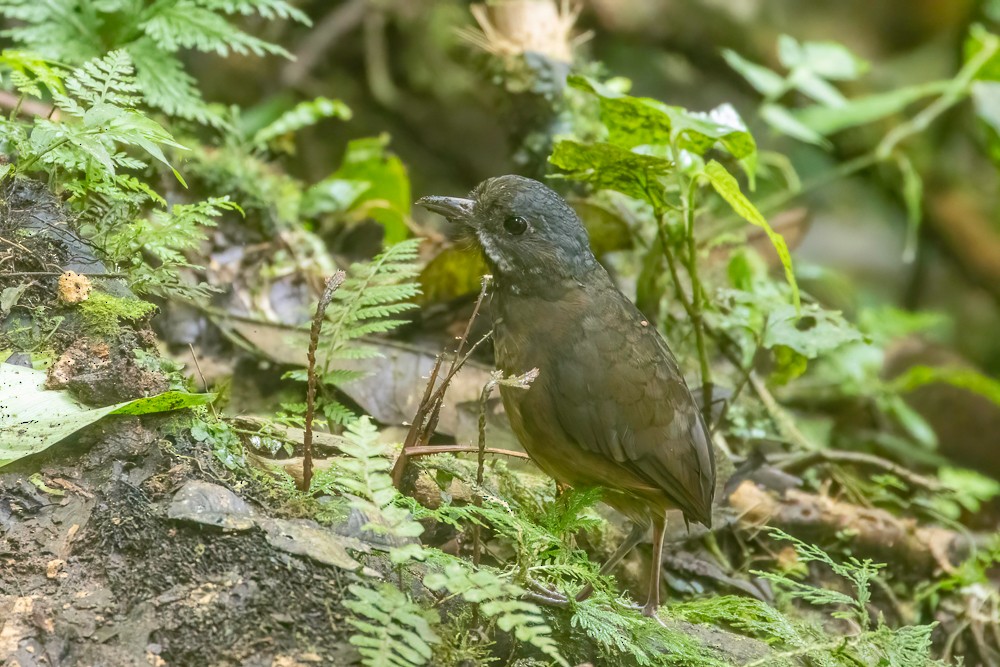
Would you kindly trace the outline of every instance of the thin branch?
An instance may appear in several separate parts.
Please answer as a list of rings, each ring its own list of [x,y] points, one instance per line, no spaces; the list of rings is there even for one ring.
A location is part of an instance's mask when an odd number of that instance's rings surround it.
[[[492,448],[488,447],[482,450],[478,446],[458,445],[434,445],[432,446],[414,446],[409,449],[408,453],[411,458],[415,457],[445,453],[478,453],[482,451],[489,454],[511,457],[530,461],[530,457],[526,453],[513,450],[498,448]]]
[[[443,361],[441,355],[437,357],[409,430],[402,449],[393,466],[391,476],[395,487],[400,490],[413,447],[425,446],[436,427],[444,395],[451,381],[479,346],[492,334],[492,330],[478,341],[463,355],[473,323],[478,315],[492,276],[487,275],[482,278],[481,290],[472,314],[464,332],[460,338],[450,368],[438,387],[436,386]]]
[[[878,456],[861,452],[821,449],[791,456],[781,461],[771,461],[776,467],[786,471],[804,468],[818,462],[857,464],[881,469],[902,479],[912,486],[923,488],[931,492],[939,492],[947,490],[946,486],[935,480],[913,472],[903,466]]]
[[[311,30],[303,37],[292,61],[284,68],[281,74],[282,81],[286,86],[295,87],[307,78],[312,69],[323,57],[328,49],[346,34],[360,25],[367,10],[368,0],[350,0],[341,4],[331,11]]]
[[[196,368],[204,387],[205,392],[210,392],[209,386],[192,343],[189,343],[188,346],[192,356]],[[216,420],[219,420],[219,415],[216,409],[213,401],[208,404]]]
[[[316,373],[316,352],[326,310],[332,300],[334,294],[346,279],[346,273],[342,270],[338,270],[328,279],[323,293],[317,305],[310,332],[310,340],[307,354],[308,365],[307,401],[303,445],[304,449],[303,462],[303,477],[300,489],[307,492],[310,487],[313,469],[312,452],[313,426],[317,380]]]

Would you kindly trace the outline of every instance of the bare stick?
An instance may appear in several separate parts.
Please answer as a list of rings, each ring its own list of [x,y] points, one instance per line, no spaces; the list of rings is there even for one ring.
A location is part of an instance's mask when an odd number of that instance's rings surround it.
[[[394,486],[400,490],[412,447],[425,445],[436,428],[443,399],[451,380],[470,357],[477,347],[487,339],[492,331],[478,341],[463,355],[473,323],[478,315],[487,291],[491,276],[487,275],[482,278],[481,290],[472,314],[458,343],[454,357],[447,373],[439,386],[435,388],[442,364],[440,355],[436,360],[422,398],[408,432],[399,456],[394,464],[391,474]]]
[[[303,476],[300,489],[307,492],[310,488],[313,468],[312,455],[313,425],[315,405],[316,381],[316,351],[326,310],[332,300],[334,294],[347,278],[344,270],[338,270],[327,280],[325,288],[317,306],[310,332],[310,341],[307,354],[308,362],[307,401],[303,442],[304,449],[303,462]]]
[[[487,454],[504,456],[526,460],[530,460],[530,458],[526,453],[507,449],[486,447],[482,450],[478,447],[463,445],[440,445],[438,446],[417,446],[409,448],[408,453],[411,458],[421,456],[431,455],[443,453],[477,453],[481,451]]]
[[[189,343],[189,349],[192,355],[193,360],[204,387],[205,392],[209,392],[209,386],[205,376],[200,365],[200,363],[194,348],[193,344]],[[216,420],[219,418],[218,412],[216,410],[214,402],[210,402],[209,406]]]
[[[886,459],[870,454],[858,452],[820,449],[789,457],[783,461],[775,463],[776,467],[785,470],[791,470],[805,468],[816,462],[845,463],[867,466],[881,469],[904,480],[913,486],[923,488],[932,492],[941,492],[948,488],[935,480],[913,472],[906,468]]]
[[[505,379],[501,371],[494,371],[482,389],[479,405],[478,429],[479,433],[476,484],[477,489],[481,489],[484,481],[485,456],[486,452],[486,415],[487,405],[490,395],[497,386],[502,385],[524,390],[538,377],[539,371],[536,367],[519,376],[511,376]],[[477,522],[473,527],[473,565],[478,566],[480,561],[481,551],[481,527]],[[481,494],[477,492],[474,498],[474,503],[478,508],[482,503]]]

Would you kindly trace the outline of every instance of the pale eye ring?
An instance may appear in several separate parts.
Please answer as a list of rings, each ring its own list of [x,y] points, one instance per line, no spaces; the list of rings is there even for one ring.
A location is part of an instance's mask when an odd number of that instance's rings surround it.
[[[503,223],[504,229],[509,233],[513,235],[521,235],[528,229],[528,221],[522,216],[515,216],[506,217]]]

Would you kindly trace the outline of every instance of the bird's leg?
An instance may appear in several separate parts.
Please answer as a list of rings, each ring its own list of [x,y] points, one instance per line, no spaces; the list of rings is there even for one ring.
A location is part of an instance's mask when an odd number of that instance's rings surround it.
[[[618,564],[644,537],[648,529],[648,524],[635,523],[630,532],[622,542],[618,548],[602,566],[599,572],[600,576],[607,576]],[[576,599],[578,602],[586,600],[593,592],[593,585],[589,583],[577,594]]]
[[[541,604],[560,607],[568,605],[570,599],[561,593],[548,588],[533,579],[528,579],[527,584],[529,590],[525,594],[525,598]]]
[[[665,513],[653,517],[653,547],[649,586],[649,592],[646,604],[642,609],[642,614],[648,617],[655,618],[660,602],[660,587],[662,556],[666,521],[666,515]]]

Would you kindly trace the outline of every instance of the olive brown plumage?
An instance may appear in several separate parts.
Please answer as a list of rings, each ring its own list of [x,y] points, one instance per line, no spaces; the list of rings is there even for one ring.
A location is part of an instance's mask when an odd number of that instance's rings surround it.
[[[685,518],[710,526],[715,483],[715,464],[710,434],[674,357],[663,338],[616,286],[592,253],[585,227],[570,206],[556,193],[538,181],[516,176],[502,176],[482,182],[467,198],[424,197],[418,203],[465,227],[481,247],[494,274],[493,307],[497,366],[508,376],[539,368],[539,376],[527,390],[501,387],[503,402],[514,432],[534,462],[557,481],[572,486],[599,486],[605,489],[604,500],[634,521],[634,529],[601,570],[605,574],[653,528],[654,557],[645,614],[654,615],[659,605],[660,560],[667,509],[681,509]],[[577,598],[591,593],[588,587]]]

